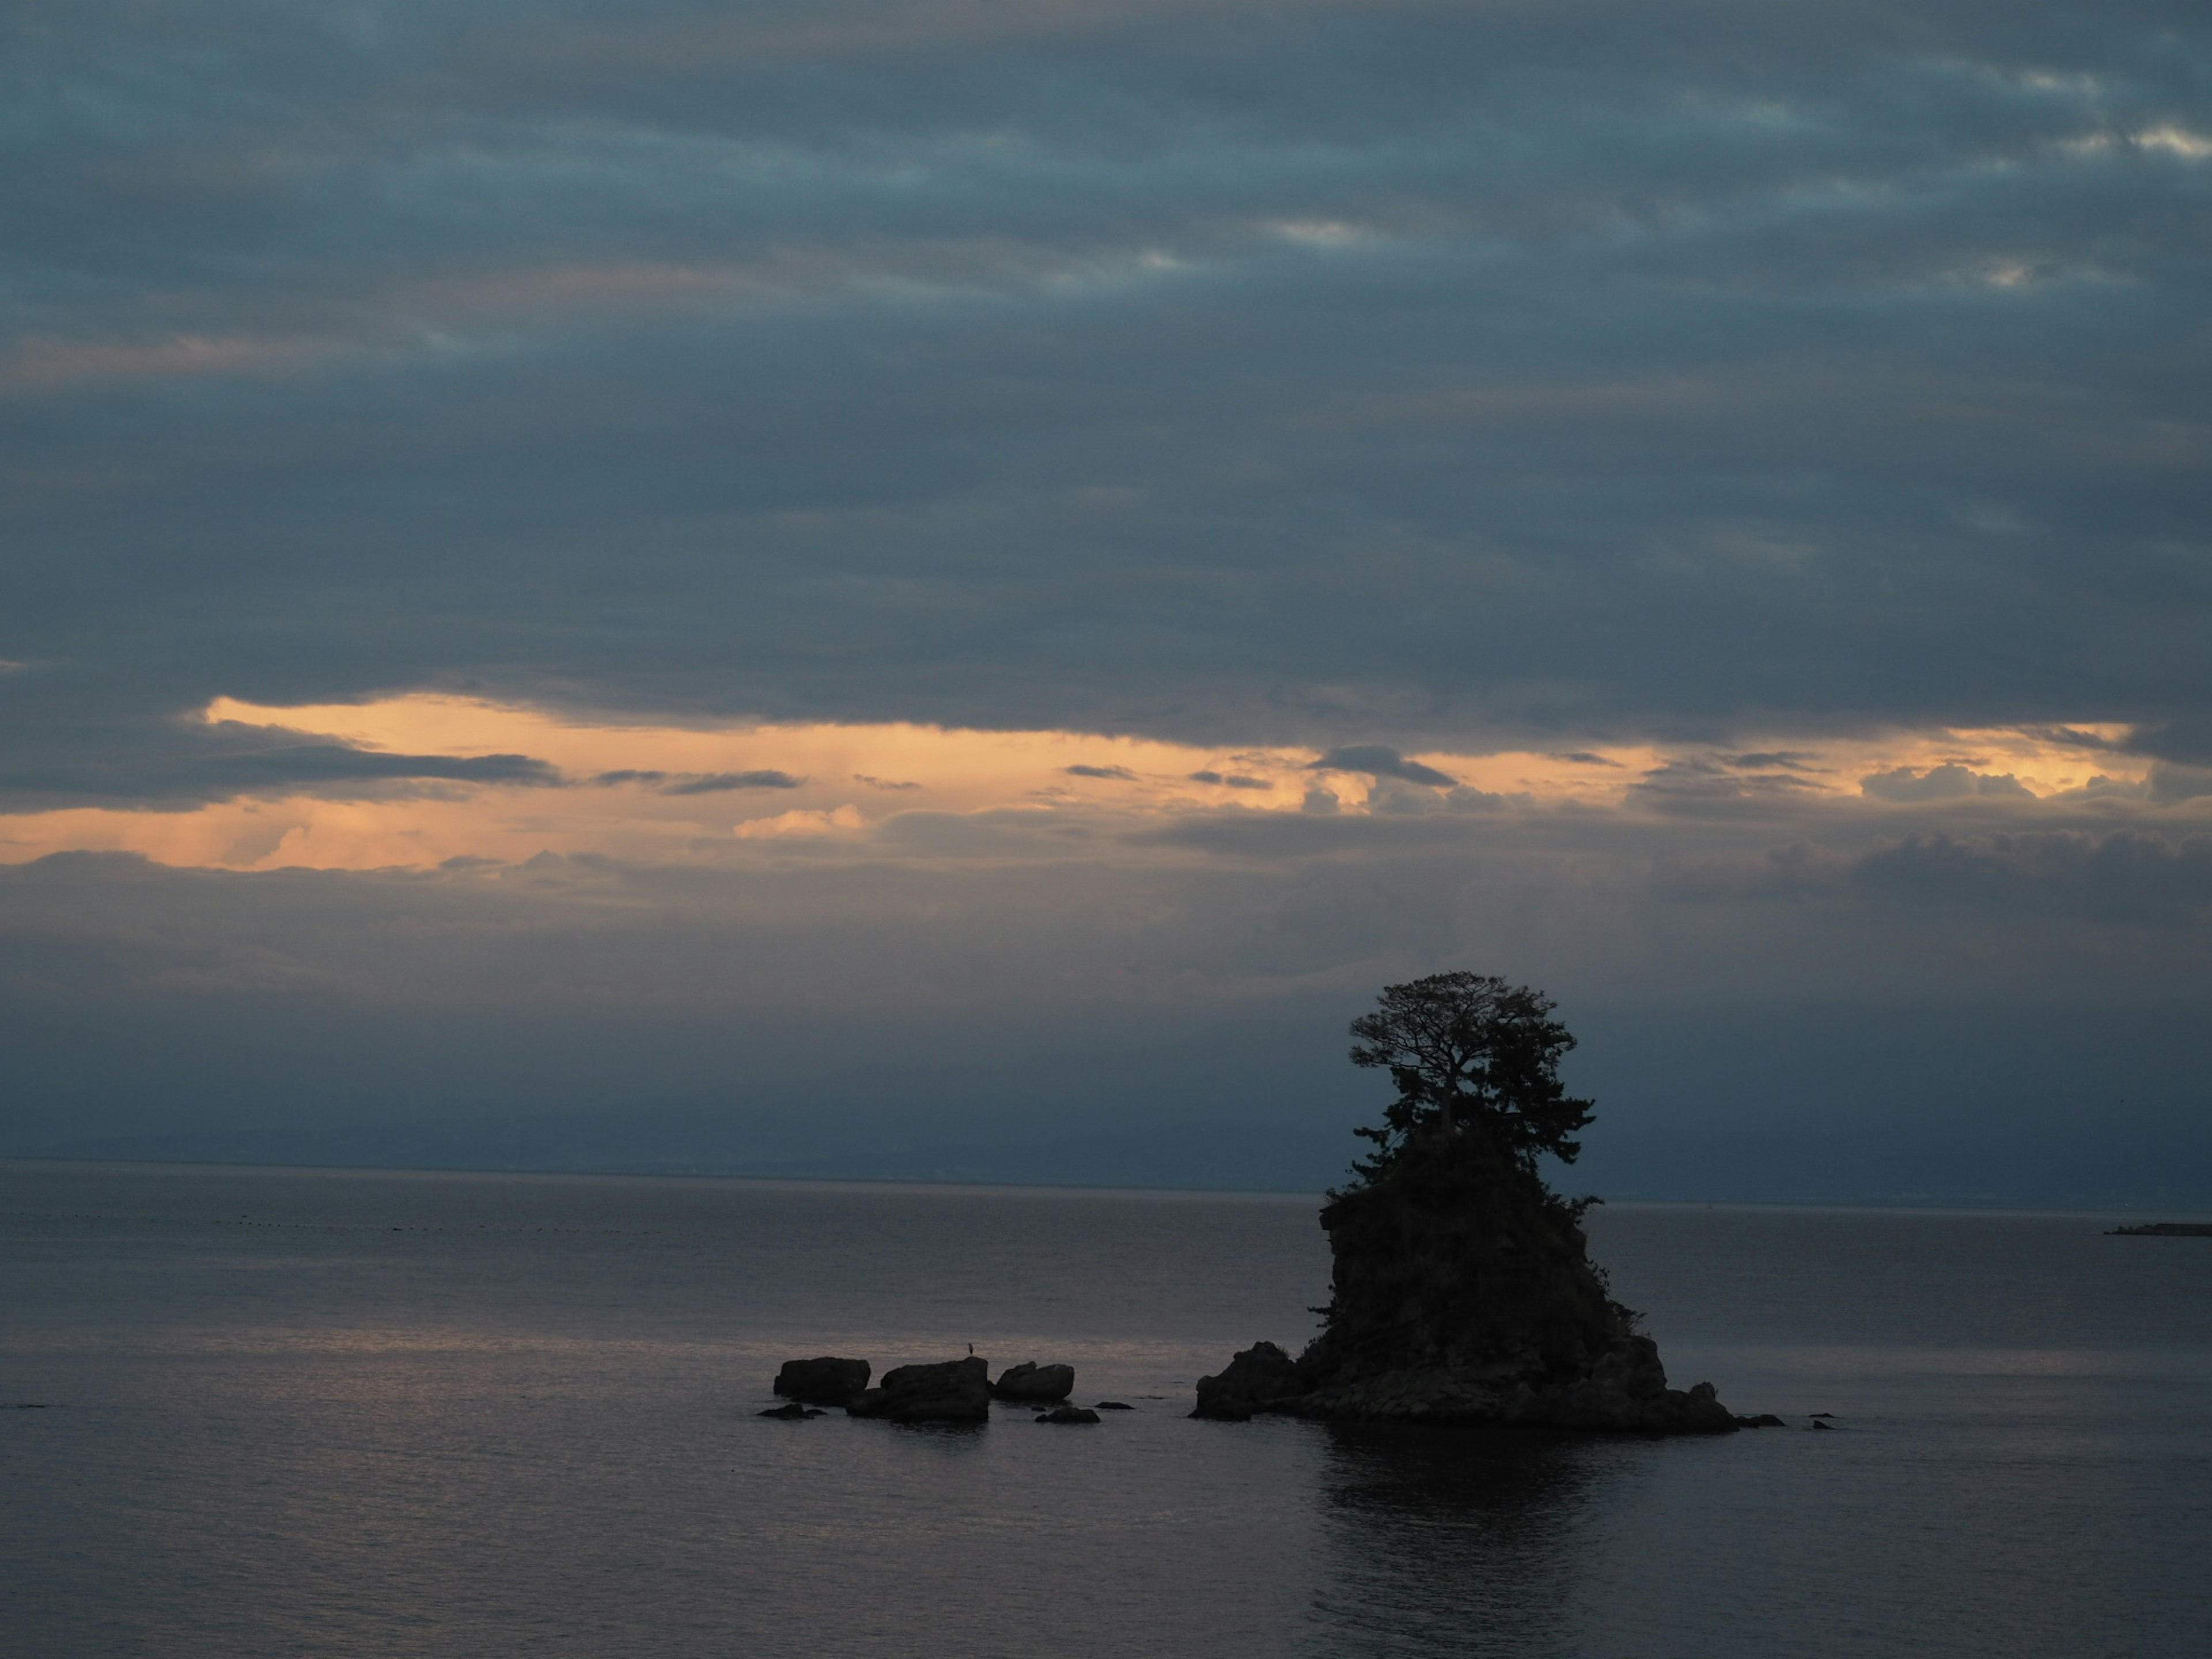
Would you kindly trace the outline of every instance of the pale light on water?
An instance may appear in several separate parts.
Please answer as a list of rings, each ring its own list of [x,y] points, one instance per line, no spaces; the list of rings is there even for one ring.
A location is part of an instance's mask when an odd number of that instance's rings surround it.
[[[22,1655],[872,1655],[1261,1656],[2168,1655],[2212,1650],[2200,1561],[2212,1534],[2212,1241],[2106,1239],[2095,1218],[1619,1206],[1595,1213],[1592,1235],[1623,1298],[1644,1310],[1678,1382],[1711,1376],[1738,1411],[1836,1412],[1837,1431],[1766,1431],[1709,1441],[1589,1441],[1187,1420],[1192,1381],[1256,1337],[1302,1340],[1327,1279],[1311,1198],[155,1168],[0,1164],[6,1323],[0,1338],[0,1401],[49,1407],[0,1413],[7,1568],[0,1641]],[[782,1358],[843,1352],[885,1364],[961,1353],[970,1341],[997,1364],[1030,1358],[1074,1363],[1079,1398],[1130,1401],[1096,1429],[1039,1428],[1014,1411],[980,1431],[909,1430],[835,1415],[793,1425],[755,1417]]]

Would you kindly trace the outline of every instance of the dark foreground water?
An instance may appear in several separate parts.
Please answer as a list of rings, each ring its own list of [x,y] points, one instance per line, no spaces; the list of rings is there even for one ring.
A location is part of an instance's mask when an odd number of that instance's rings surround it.
[[[1193,1379],[1255,1338],[1302,1340],[1327,1277],[1312,1199],[627,1179],[176,1169],[0,1163],[0,1404],[45,1403],[0,1412],[0,1644],[10,1656],[2180,1656],[2212,1652],[2212,1240],[2106,1238],[2091,1217],[1620,1206],[1593,1217],[1595,1249],[1658,1339],[1678,1382],[1711,1376],[1735,1408],[1790,1413],[1793,1427],[1693,1442],[1591,1441],[1187,1420]],[[1081,1398],[1134,1403],[1094,1429],[1040,1427],[1016,1411],[977,1431],[755,1417],[781,1358],[836,1352],[886,1364],[962,1354],[969,1342],[994,1362],[1070,1360]]]

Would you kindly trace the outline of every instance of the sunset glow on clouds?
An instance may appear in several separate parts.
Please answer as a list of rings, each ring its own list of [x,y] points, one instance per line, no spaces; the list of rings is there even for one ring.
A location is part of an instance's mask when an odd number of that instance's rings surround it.
[[[255,792],[185,811],[73,809],[0,817],[0,861],[17,862],[63,851],[129,851],[166,864],[244,870],[422,867],[461,858],[516,861],[542,854],[588,854],[639,861],[707,860],[789,853],[792,841],[838,844],[845,856],[933,856],[875,831],[908,815],[1029,815],[1136,830],[1150,821],[1219,811],[1360,816],[1596,811],[1624,815],[1758,808],[1779,816],[1966,812],[1972,817],[2045,805],[2114,812],[2148,805],[2149,763],[2120,750],[2126,727],[1952,731],[1731,748],[1603,745],[1571,750],[1401,754],[1387,748],[1217,750],[1141,738],[1057,732],[988,732],[914,726],[653,726],[568,720],[541,710],[452,696],[416,695],[373,703],[276,708],[217,698],[200,719],[365,750],[455,758],[520,755],[545,766],[544,781],[505,785],[400,780],[313,793]]]
[[[2212,970],[2212,356],[2201,234],[2212,210],[2212,37],[2200,5],[1632,8],[1244,0],[769,0],[708,12],[678,0],[146,7],[87,0],[0,22],[18,77],[0,149],[0,1148],[318,1121],[364,1126],[491,1111],[632,1113],[675,1109],[842,1146],[830,1099],[869,1100],[920,1136],[1125,1064],[1084,1109],[1102,1130],[1304,1089],[1341,1138],[1334,1044],[1198,1083],[1137,1055],[1232,1017],[1328,1034],[1388,979],[1462,966],[1523,978],[1613,1022],[1588,1050],[1657,1121],[1799,1136],[1772,1168],[1829,1169],[1826,1139],[2051,1096],[2041,1168],[2073,1170],[2051,1124],[2150,1123],[2192,1096]],[[794,1023],[820,1022],[857,1081],[779,1073]],[[902,1066],[928,1045],[1021,1059],[927,1088]],[[2089,1034],[2138,1015],[2123,1087]]]

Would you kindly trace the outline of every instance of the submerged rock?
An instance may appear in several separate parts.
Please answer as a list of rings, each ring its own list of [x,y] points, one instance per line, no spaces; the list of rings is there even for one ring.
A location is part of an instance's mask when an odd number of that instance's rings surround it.
[[[1115,1401],[1101,1401],[1096,1403],[1095,1409],[1099,1410],[1129,1411],[1136,1408],[1126,1403]]]
[[[1065,1400],[1073,1392],[1074,1371],[1071,1366],[1060,1363],[1040,1366],[1033,1362],[1025,1362],[1004,1370],[990,1389],[994,1397],[1007,1401],[1046,1402]]]
[[[872,1368],[866,1360],[825,1357],[784,1362],[771,1389],[777,1395],[810,1404],[830,1407],[846,1406],[867,1388]]]
[[[789,1420],[797,1420],[823,1416],[827,1413],[818,1408],[811,1408],[796,1401],[793,1401],[781,1407],[765,1409],[756,1413],[761,1417]]]
[[[1097,1424],[1102,1420],[1096,1410],[1063,1404],[1051,1412],[1036,1416],[1034,1419],[1036,1423],[1066,1425]]]
[[[885,1372],[878,1387],[868,1389],[854,1398],[846,1407],[849,1416],[885,1418],[901,1423],[945,1422],[987,1422],[989,1416],[990,1390],[986,1360],[972,1356],[954,1361],[902,1366]]]

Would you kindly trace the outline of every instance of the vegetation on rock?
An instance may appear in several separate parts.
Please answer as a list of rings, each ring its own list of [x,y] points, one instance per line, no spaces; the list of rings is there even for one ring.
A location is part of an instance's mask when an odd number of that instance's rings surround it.
[[[1492,977],[1457,971],[1385,988],[1376,1011],[1352,1022],[1354,1064],[1389,1072],[1397,1091],[1380,1124],[1357,1131],[1375,1146],[1321,1211],[1334,1255],[1333,1291],[1322,1331],[1297,1359],[1269,1342],[1242,1351],[1220,1374],[1199,1380],[1196,1416],[1239,1419],[1265,1410],[1307,1416],[1671,1433],[1725,1432],[1737,1425],[1707,1383],[1685,1392],[1668,1388],[1655,1343],[1634,1331],[1635,1315],[1612,1298],[1601,1272],[1589,1260],[1581,1218],[1592,1200],[1564,1200],[1544,1182],[1540,1159],[1575,1160],[1592,1103],[1567,1095],[1557,1068],[1575,1042],[1543,994]]]
[[[1376,1012],[1352,1022],[1354,1064],[1389,1071],[1398,1091],[1379,1124],[1356,1131],[1376,1146],[1321,1212],[1334,1256],[1334,1283],[1322,1333],[1300,1362],[1316,1387],[1382,1371],[1441,1366],[1461,1370],[1500,1366],[1563,1376],[1583,1370],[1629,1331],[1632,1315],[1611,1299],[1602,1277],[1589,1261],[1580,1218],[1589,1200],[1569,1203],[1549,1189],[1537,1166],[1541,1154],[1571,1164],[1582,1150],[1574,1135],[1592,1120],[1591,1103],[1566,1094],[1557,1067],[1576,1042],[1541,992],[1460,971],[1385,988]]]

